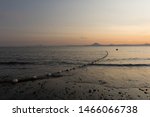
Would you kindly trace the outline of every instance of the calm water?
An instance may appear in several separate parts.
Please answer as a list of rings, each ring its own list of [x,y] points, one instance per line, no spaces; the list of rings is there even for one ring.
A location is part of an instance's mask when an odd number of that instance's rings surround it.
[[[105,53],[106,49],[109,53],[108,57],[104,60],[92,66],[98,67],[102,67],[105,69],[112,67],[112,68],[117,67],[120,69],[122,69],[126,67],[126,69],[138,69],[148,67],[149,67],[150,70],[150,47],[146,46],[121,46],[117,47],[113,46],[108,46],[104,47],[105,46],[101,47],[22,47],[4,48],[0,48],[0,78],[18,78],[29,77],[35,75],[43,75],[50,72],[54,72],[62,70],[90,62],[99,58],[105,56],[106,52]],[[116,51],[116,48],[118,48],[118,51]]]

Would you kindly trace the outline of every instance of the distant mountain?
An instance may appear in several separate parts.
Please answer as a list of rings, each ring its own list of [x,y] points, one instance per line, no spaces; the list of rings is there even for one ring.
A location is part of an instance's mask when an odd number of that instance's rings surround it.
[[[149,43],[143,44],[104,44],[94,43],[89,46],[150,46],[150,44]]]
[[[90,46],[100,46],[102,45],[98,43],[94,43]]]

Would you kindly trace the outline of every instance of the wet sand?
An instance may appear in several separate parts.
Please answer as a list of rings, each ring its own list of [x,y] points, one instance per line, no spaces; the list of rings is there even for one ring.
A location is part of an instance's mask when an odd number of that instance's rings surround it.
[[[66,73],[63,77],[46,79],[42,80],[25,82],[13,84],[0,84],[0,99],[9,99],[13,100],[17,99],[26,100],[31,99],[38,100],[42,99],[47,100],[145,100],[150,99],[150,80],[148,77],[150,76],[150,72],[149,68],[139,68],[141,69],[129,68],[131,69],[124,67],[121,71],[119,67],[114,67],[116,68],[111,67],[106,69],[103,67],[99,67],[91,66],[83,69],[80,69]]]

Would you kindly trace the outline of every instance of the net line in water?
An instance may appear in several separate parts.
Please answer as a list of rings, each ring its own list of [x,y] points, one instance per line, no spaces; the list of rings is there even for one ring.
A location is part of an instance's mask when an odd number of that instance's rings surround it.
[[[63,77],[63,74],[61,73],[66,73],[70,72],[74,70],[81,69],[94,64],[99,61],[101,61],[107,57],[109,53],[107,52],[109,51],[104,51],[107,53],[102,57],[97,59],[86,64],[81,65],[76,67],[71,67],[73,68],[63,70],[58,72],[49,73],[45,75],[38,76],[34,76],[32,77],[19,79],[7,80],[0,80],[0,83],[13,83],[14,84],[23,82],[32,81],[41,80],[53,78]]]

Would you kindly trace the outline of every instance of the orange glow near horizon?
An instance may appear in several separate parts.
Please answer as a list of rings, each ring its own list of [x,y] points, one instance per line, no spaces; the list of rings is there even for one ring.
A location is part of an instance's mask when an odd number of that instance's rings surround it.
[[[39,0],[25,1],[19,1],[17,0],[9,1],[2,0],[4,1],[0,1],[0,9],[1,7],[0,15],[1,19],[0,24],[0,46],[9,46],[15,45],[19,46],[26,45],[88,45],[96,42],[102,44],[141,44],[150,43],[150,16],[148,12],[150,9],[150,0],[79,0],[65,0],[67,1],[55,0],[43,1]]]
[[[124,36],[117,35],[113,36],[115,35],[110,35],[106,36],[103,36],[98,39],[91,39],[91,42],[96,41],[94,42],[98,42],[104,44],[141,44],[150,43],[150,36],[146,35],[140,35],[138,36],[134,35],[130,36],[122,35]]]

